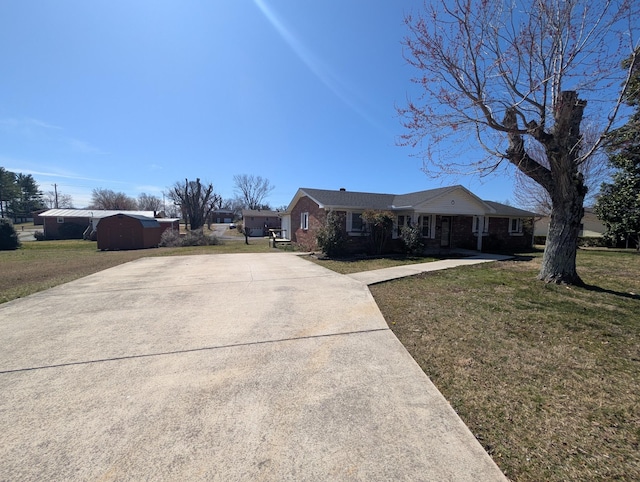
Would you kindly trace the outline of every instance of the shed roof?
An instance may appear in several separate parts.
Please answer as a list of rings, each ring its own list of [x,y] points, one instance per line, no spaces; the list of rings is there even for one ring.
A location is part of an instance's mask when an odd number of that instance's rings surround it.
[[[98,219],[117,214],[121,214],[138,215],[153,218],[155,214],[154,211],[138,211],[116,210],[104,210],[82,209],[50,209],[40,214],[41,217],[68,217],[91,218],[96,218]]]
[[[100,221],[98,224],[98,228],[103,220],[110,219],[116,217],[128,217],[133,219],[138,220],[143,228],[156,228],[160,226],[158,220],[152,217],[128,213],[117,213],[110,216],[102,217],[101,216]]]

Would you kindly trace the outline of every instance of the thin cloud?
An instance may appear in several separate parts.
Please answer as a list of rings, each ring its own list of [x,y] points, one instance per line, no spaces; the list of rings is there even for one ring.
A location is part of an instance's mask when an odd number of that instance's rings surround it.
[[[12,172],[18,172],[24,174],[30,174],[34,176],[38,176],[74,180],[89,181],[94,182],[114,184],[128,184],[127,182],[87,177],[71,173],[49,172],[30,169],[26,169],[18,167],[6,167],[5,170]]]
[[[105,152],[98,148],[92,145],[87,142],[76,139],[69,139],[69,145],[73,151],[81,153],[90,154],[105,154]]]
[[[254,3],[269,22],[295,54],[314,75],[337,97],[346,105],[377,129],[384,131],[386,130],[366,112],[365,108],[361,106],[362,100],[358,99],[359,96],[356,90],[349,86],[336,75],[330,68],[308,48],[303,43],[285,24],[283,21],[268,4],[266,0],[254,0]]]
[[[3,126],[15,128],[30,128],[35,127],[45,129],[49,129],[60,130],[63,128],[43,121],[38,119],[28,118],[21,119],[13,118],[4,118],[0,120],[0,126]]]
[[[134,189],[139,192],[150,193],[162,193],[162,191],[166,189],[165,188],[151,185],[139,185],[134,187]]]

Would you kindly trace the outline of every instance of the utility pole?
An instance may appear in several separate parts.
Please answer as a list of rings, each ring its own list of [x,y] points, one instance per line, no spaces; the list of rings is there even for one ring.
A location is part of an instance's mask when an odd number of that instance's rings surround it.
[[[57,188],[57,184],[54,183],[53,186],[54,186],[55,200],[55,208],[58,209],[58,197]]]

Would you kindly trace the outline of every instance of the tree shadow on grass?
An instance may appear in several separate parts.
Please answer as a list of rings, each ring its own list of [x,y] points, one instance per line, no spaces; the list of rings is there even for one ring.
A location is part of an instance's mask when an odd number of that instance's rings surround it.
[[[599,293],[608,294],[616,296],[640,301],[640,294],[632,292],[626,292],[616,291],[608,289],[593,285],[585,284],[581,285],[585,290],[594,292]]]

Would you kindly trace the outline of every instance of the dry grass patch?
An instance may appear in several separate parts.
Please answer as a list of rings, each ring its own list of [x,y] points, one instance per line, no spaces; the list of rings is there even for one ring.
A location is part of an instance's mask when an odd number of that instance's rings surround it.
[[[448,400],[505,473],[513,480],[640,480],[640,394],[637,389],[640,375],[640,256],[630,253],[580,251],[578,264],[587,288],[547,285],[535,279],[540,261],[538,255],[529,260],[493,263],[431,273],[373,286],[371,290],[392,330]]]
[[[415,264],[435,261],[436,259],[432,257],[391,257],[371,258],[337,259],[325,259],[312,256],[305,256],[303,258],[341,274],[348,274],[385,268],[410,264]]]
[[[21,249],[13,251],[0,251],[0,303],[23,297],[96,272],[144,257],[157,256],[192,255],[255,252],[273,252],[265,238],[251,238],[249,246],[242,241],[231,241],[221,245],[172,248],[160,248],[124,251],[98,251],[95,242],[79,240],[24,242]]]

